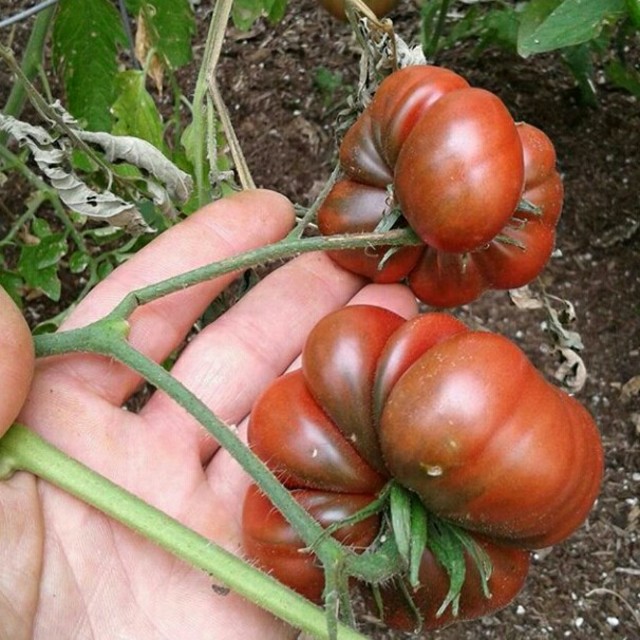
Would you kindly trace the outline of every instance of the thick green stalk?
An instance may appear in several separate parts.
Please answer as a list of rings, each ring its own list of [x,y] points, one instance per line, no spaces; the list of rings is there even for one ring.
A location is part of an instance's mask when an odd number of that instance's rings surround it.
[[[214,543],[63,453],[23,426],[15,424],[0,441],[0,479],[20,470],[32,473],[69,493],[123,524],[193,566],[206,572],[229,588],[296,627],[321,638],[329,637],[324,611]],[[364,636],[340,624],[336,638],[340,640],[363,640]]]

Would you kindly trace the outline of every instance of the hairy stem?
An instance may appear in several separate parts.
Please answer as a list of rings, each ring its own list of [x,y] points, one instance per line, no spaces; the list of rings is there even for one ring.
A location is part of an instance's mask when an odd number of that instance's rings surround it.
[[[139,306],[161,297],[207,280],[232,272],[249,268],[271,261],[290,257],[297,254],[316,251],[364,248],[381,245],[398,246],[422,244],[420,239],[408,228],[380,233],[376,232],[296,239],[290,238],[208,265],[193,270],[158,283],[141,288],[127,295],[112,313],[112,317],[126,318]]]

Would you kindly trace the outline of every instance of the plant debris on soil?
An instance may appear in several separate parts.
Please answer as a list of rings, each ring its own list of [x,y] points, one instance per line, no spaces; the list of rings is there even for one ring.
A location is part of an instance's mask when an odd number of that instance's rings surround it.
[[[583,106],[570,75],[558,55],[547,54],[525,59],[493,48],[475,56],[472,45],[463,44],[440,54],[437,63],[461,74],[473,85],[489,89],[501,97],[515,117],[543,129],[555,143],[566,192],[564,211],[558,229],[557,252],[533,289],[573,303],[577,317],[571,328],[579,333],[585,346],[580,353],[586,367],[586,384],[575,396],[591,411],[601,429],[606,455],[606,469],[602,492],[586,524],[566,542],[535,554],[527,584],[514,602],[496,615],[429,634],[442,640],[490,639],[609,638],[628,640],[640,639],[640,252],[640,111],[637,99],[604,83],[597,85],[598,106]],[[338,140],[334,123],[357,85],[360,53],[349,26],[332,18],[312,0],[290,1],[284,21],[276,25],[260,21],[248,33],[229,29],[218,71],[220,87],[255,182],[258,186],[278,190],[303,207],[312,203],[335,166]],[[467,323],[503,333],[520,345],[550,380],[560,365],[550,339],[545,311],[516,309],[505,292],[489,292],[476,302],[453,311]],[[419,12],[414,3],[404,0],[392,15],[397,33],[410,42],[419,31]],[[410,638],[366,620],[362,631],[374,640]],[[4,185],[6,207],[24,200],[24,184],[16,180],[12,195]],[[211,7],[202,2],[197,9],[201,30],[206,29]],[[65,288],[60,310],[73,301],[73,286]],[[6,96],[11,78],[1,71],[0,94]],[[24,313],[41,317],[41,299]],[[28,36],[28,22],[19,29]],[[195,72],[185,82],[194,84]]]

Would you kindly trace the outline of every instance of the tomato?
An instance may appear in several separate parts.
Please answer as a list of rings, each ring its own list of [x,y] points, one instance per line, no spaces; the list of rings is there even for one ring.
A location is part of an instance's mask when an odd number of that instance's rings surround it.
[[[540,210],[535,213],[518,209],[496,237],[484,247],[468,253],[449,253],[426,247],[420,261],[409,276],[409,285],[420,299],[435,306],[450,307],[471,302],[487,289],[508,289],[521,287],[537,276],[547,263],[555,243],[555,229],[561,212],[563,200],[563,187],[561,178],[556,169],[556,156],[552,143],[542,131],[526,123],[520,123],[517,127],[524,154],[525,180],[523,199]]]
[[[400,0],[364,0],[365,4],[375,13],[378,18],[382,17],[393,10],[398,4]],[[319,4],[337,18],[341,20],[346,20],[345,7],[346,0],[318,0]]]
[[[563,188],[552,143],[542,131],[526,123],[513,124],[500,102],[485,91],[470,89],[464,80],[450,71],[428,66],[408,67],[388,77],[363,115],[347,133],[341,147],[341,164],[349,179],[337,182],[318,211],[319,230],[325,235],[372,231],[391,207],[388,185],[393,185],[403,213],[400,224],[408,224],[426,239],[426,245],[401,248],[381,266],[388,247],[330,252],[332,259],[343,267],[378,282],[406,281],[419,299],[435,307],[451,307],[472,302],[488,289],[509,289],[523,286],[537,276],[547,263],[555,244],[555,229],[562,209]],[[461,165],[469,169],[474,178],[451,183],[452,193],[442,186],[452,161],[450,147],[462,153]],[[463,159],[469,148],[484,149],[499,147],[505,152],[488,154],[482,163]],[[479,100],[494,105],[497,111],[481,108],[484,120],[463,107]],[[471,186],[473,195],[463,207],[446,207],[466,197],[463,187]],[[469,144],[474,138],[469,129],[463,137],[452,133],[464,130],[468,120],[473,122],[477,145]],[[509,172],[508,168],[521,157],[522,171]],[[489,240],[469,251],[462,248],[489,236]],[[435,207],[438,217],[425,211],[441,199],[443,204]],[[514,132],[519,144],[500,144],[504,135],[512,142]],[[504,126],[484,126],[495,116]],[[520,206],[521,201],[527,201],[538,212]],[[484,215],[483,200],[492,215]],[[433,167],[426,161],[433,157]],[[429,135],[419,134],[425,128]],[[440,157],[433,149],[441,149]]]
[[[503,607],[521,588],[528,570],[528,551],[562,541],[581,525],[593,505],[602,479],[603,455],[598,430],[588,412],[575,400],[545,380],[513,343],[493,333],[472,331],[454,317],[434,312],[406,320],[388,310],[357,304],[337,311],[322,319],[310,333],[302,353],[302,369],[282,376],[262,393],[251,413],[247,442],[321,524],[335,523],[371,503],[390,479],[416,494],[436,522],[450,522],[468,531],[492,558],[491,600],[483,594],[477,567],[467,558],[468,580],[462,589],[458,619],[469,619]],[[243,525],[247,555],[293,588],[316,599],[322,594],[322,573],[303,543],[265,497],[252,488],[244,504]],[[435,616],[449,588],[448,577],[429,546],[424,550],[415,600],[429,629],[453,622],[451,611]],[[415,622],[398,589],[384,587],[386,623],[408,630]],[[370,544],[388,518],[368,518],[363,530],[344,526],[340,535],[359,549]]]

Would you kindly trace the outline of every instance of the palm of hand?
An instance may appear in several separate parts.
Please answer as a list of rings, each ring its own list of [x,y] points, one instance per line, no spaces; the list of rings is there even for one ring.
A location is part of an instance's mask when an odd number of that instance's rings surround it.
[[[0,517],[3,541],[0,550],[0,608],[0,638],[132,638],[148,640],[156,638],[286,638],[296,635],[279,621],[234,594],[212,588],[211,578],[189,567],[122,526],[57,489],[26,474],[17,474],[11,481],[0,484]],[[41,362],[20,420],[40,433],[46,440],[229,550],[239,553],[240,508],[248,477],[185,411],[157,392],[137,415],[120,408],[141,381],[123,366],[100,356],[76,354]],[[296,259],[270,275],[221,318],[193,338],[171,371],[222,419],[243,433],[243,421],[264,385],[287,368],[300,351],[306,334],[320,317],[349,301],[362,285],[359,279],[339,269],[321,255],[313,254]],[[105,315],[129,290],[283,237],[291,224],[291,206],[275,193],[247,193],[206,208],[161,236],[101,284],[77,309],[64,328],[79,327]],[[179,346],[194,321],[232,278],[225,277],[158,300],[136,311],[131,319],[130,344],[158,362]],[[357,301],[384,304],[405,315],[414,312],[414,299],[404,288],[371,286],[357,294]]]

